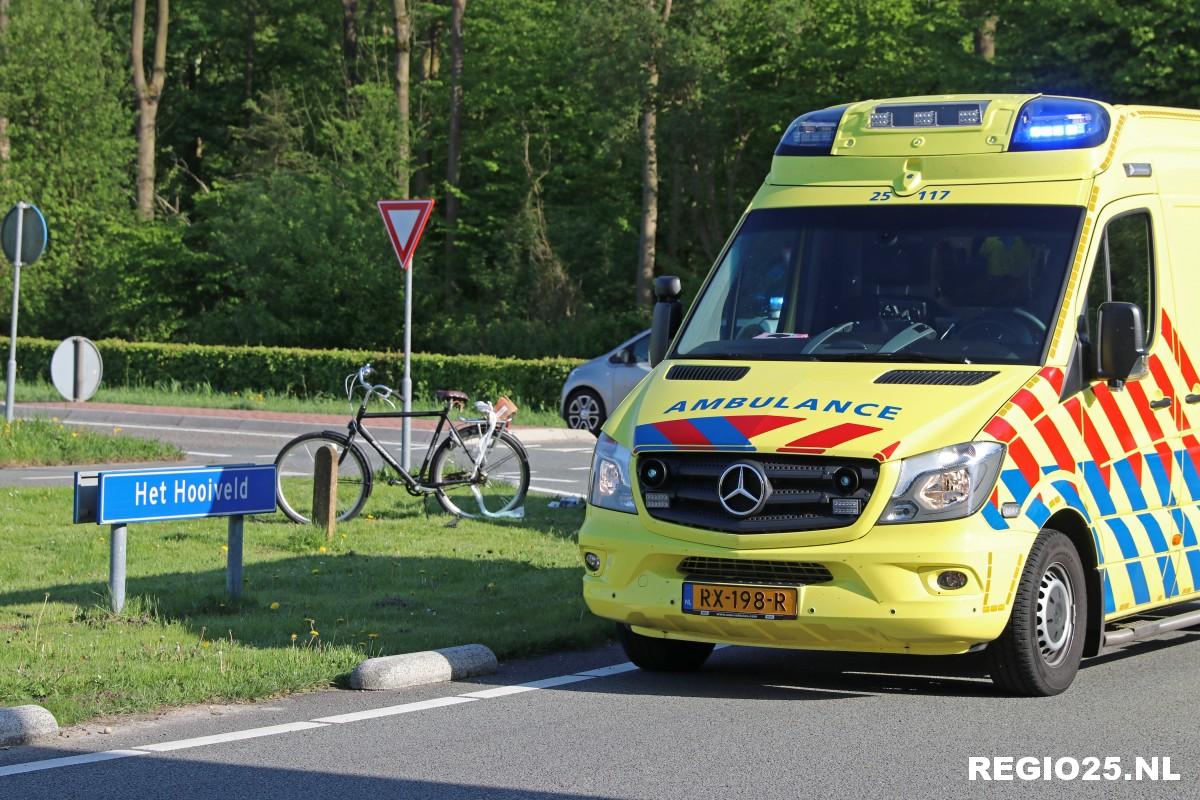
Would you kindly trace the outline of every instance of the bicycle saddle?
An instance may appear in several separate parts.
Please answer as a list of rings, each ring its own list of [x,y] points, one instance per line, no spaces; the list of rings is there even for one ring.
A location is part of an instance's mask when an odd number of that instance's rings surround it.
[[[456,390],[440,389],[434,394],[439,401],[447,401],[465,404],[469,398],[466,393]]]

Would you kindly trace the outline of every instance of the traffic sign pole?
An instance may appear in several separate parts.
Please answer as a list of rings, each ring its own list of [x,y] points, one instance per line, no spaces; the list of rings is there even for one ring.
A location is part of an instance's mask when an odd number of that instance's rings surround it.
[[[24,212],[27,205],[23,202],[17,202],[16,247],[15,251],[13,285],[9,359],[7,365],[6,400],[5,398],[6,422],[12,423],[14,419],[15,387],[16,375],[17,321],[18,317],[21,258],[23,244]]]
[[[401,385],[403,411],[409,413],[412,409],[411,353],[412,304],[413,270],[411,260],[405,273],[404,347],[403,366],[403,374]],[[411,470],[411,418],[406,416],[402,418],[402,444],[401,463],[406,471]]]
[[[412,412],[411,345],[413,276],[412,257],[434,207],[434,200],[430,199],[404,200],[380,200],[377,205],[398,260],[405,273],[404,308],[404,334],[403,376],[401,382],[402,408],[407,414]],[[402,420],[401,464],[406,471],[411,469],[411,419],[405,415]]]
[[[127,541],[127,526],[123,524],[113,524],[110,529],[110,578],[109,582],[111,607],[114,613],[119,613],[124,606],[126,593],[126,563]]]

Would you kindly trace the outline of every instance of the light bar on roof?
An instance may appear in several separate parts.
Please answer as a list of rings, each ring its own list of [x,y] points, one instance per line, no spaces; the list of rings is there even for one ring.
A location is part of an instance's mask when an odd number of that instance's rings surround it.
[[[869,126],[873,129],[906,128],[935,128],[974,127],[982,125],[984,112],[988,101],[965,103],[941,103],[895,104],[881,105],[874,108],[869,115]]]
[[[817,111],[809,112],[797,118],[789,125],[775,151],[775,155],[808,156],[829,155],[842,117],[847,107],[843,105]]]

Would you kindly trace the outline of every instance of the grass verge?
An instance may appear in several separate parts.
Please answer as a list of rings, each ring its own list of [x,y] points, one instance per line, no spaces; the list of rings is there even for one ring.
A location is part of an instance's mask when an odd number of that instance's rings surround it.
[[[120,435],[121,429],[115,426],[111,434],[68,428],[56,420],[32,419],[5,423],[0,430],[0,467],[68,465],[175,460],[182,458],[182,452],[175,446],[156,440]]]
[[[92,402],[119,403],[152,406],[165,406],[303,413],[350,414],[350,407],[343,395],[319,395],[301,398],[293,395],[264,392],[252,389],[229,393],[215,391],[209,387],[187,388],[179,384],[160,384],[153,386],[102,386],[93,398]],[[51,383],[38,382],[17,382],[15,403],[62,402],[63,398]],[[518,402],[522,406],[514,422],[519,425],[566,428],[566,422],[553,411],[529,409]],[[442,404],[434,398],[417,398],[413,400],[414,408],[438,408]],[[387,410],[380,401],[378,410]],[[4,382],[0,380],[0,393]]]
[[[3,489],[5,513],[0,516],[0,547],[6,556],[0,583],[0,705],[41,703],[65,725],[106,714],[146,711],[169,705],[259,698],[340,683],[361,658],[482,641],[503,659],[601,643],[609,635],[609,624],[592,616],[582,603],[576,537],[583,511],[546,508],[546,497],[530,497],[523,526],[463,520],[449,529],[447,516],[400,493],[379,493],[372,514],[342,525],[330,543],[316,529],[287,524],[280,514],[246,520],[245,593],[237,604],[224,596],[225,526],[223,519],[132,525],[128,549],[128,602],[122,614],[110,613],[107,601],[108,530],[97,526],[69,524],[71,493],[69,489]]]

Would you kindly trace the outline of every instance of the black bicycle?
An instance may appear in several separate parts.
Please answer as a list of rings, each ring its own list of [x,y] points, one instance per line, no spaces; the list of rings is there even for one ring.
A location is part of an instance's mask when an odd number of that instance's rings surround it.
[[[402,484],[411,495],[420,497],[433,494],[446,511],[460,517],[521,518],[530,480],[530,467],[525,449],[507,428],[515,407],[505,402],[499,411],[485,400],[474,403],[480,418],[462,419],[458,428],[449,420],[453,408],[465,408],[468,396],[460,391],[440,390],[435,395],[445,404],[441,410],[367,412],[372,397],[382,399],[394,408],[396,392],[387,386],[368,383],[372,367],[368,363],[345,379],[346,394],[353,411],[355,391],[362,390],[362,398],[345,434],[330,430],[301,435],[284,446],[275,460],[277,471],[276,491],[279,508],[296,523],[311,523],[314,494],[316,454],[323,446],[332,446],[337,457],[337,520],[349,520],[361,512],[373,488],[376,475],[358,440],[366,442],[383,462],[377,474],[390,485]],[[439,420],[417,474],[407,471],[365,426],[365,419],[437,417]]]

